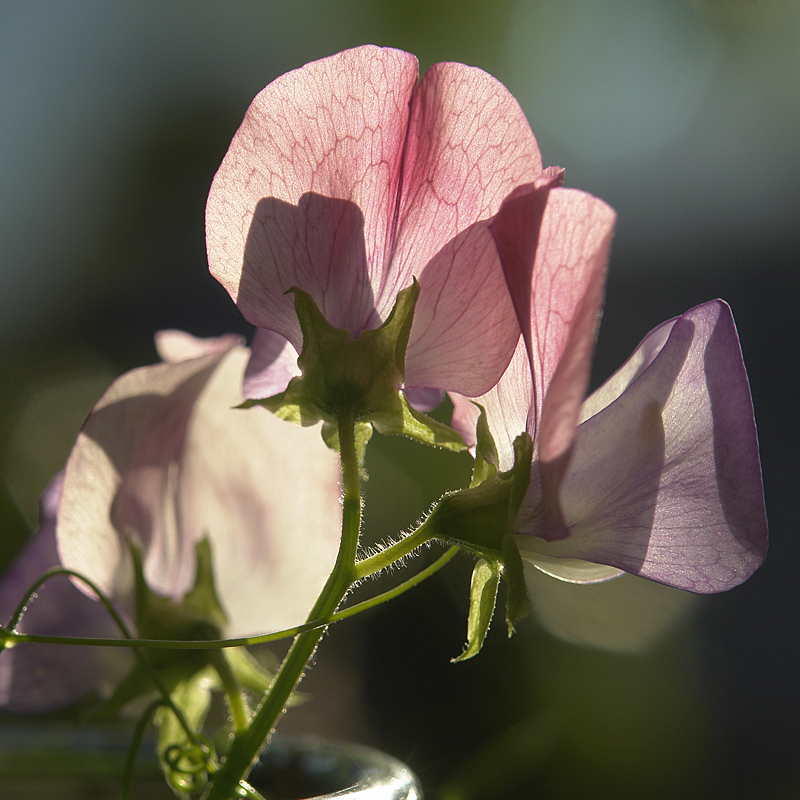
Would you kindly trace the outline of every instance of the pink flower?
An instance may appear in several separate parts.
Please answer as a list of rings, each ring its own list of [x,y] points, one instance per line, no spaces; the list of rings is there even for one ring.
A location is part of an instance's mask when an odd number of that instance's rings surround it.
[[[58,563],[88,576],[107,594],[130,620],[135,617],[134,568],[128,543],[135,545],[142,554],[144,575],[150,591],[178,602],[195,585],[197,544],[206,539],[210,545],[215,591],[227,620],[223,634],[234,637],[280,630],[303,623],[333,566],[338,550],[341,516],[338,462],[315,431],[287,425],[263,409],[239,410],[241,380],[250,353],[234,335],[203,341],[177,331],[164,331],[156,336],[162,363],[133,370],[114,381],[92,410],[75,443],[63,477],[44,497],[41,530],[0,586],[2,612],[10,614],[21,593],[43,570]],[[56,646],[24,645],[0,656],[0,703],[17,708],[51,707],[73,701],[110,674],[104,663],[115,657],[102,650],[70,647],[63,652]],[[82,583],[83,594],[66,580],[57,577],[52,588],[46,585],[23,619],[23,629],[38,633],[108,636],[115,634],[100,605]],[[18,649],[37,664],[39,680],[29,680],[13,664]]]
[[[417,59],[402,51],[363,46],[314,62],[278,78],[256,96],[213,182],[207,206],[207,239],[210,268],[251,323],[270,332],[257,337],[245,394],[262,398],[283,390],[298,370],[295,361],[304,344],[292,298],[284,293],[294,286],[310,294],[329,323],[355,335],[380,326],[389,315],[398,293],[417,279],[421,287],[406,355],[405,386],[415,390],[453,390],[469,396],[485,392],[497,381],[513,352],[519,333],[488,224],[513,189],[543,176],[537,143],[517,102],[499,82],[480,70],[455,63],[436,64],[418,81]],[[439,391],[410,392],[428,406],[440,396]]]
[[[508,202],[492,228],[524,335],[500,383],[480,399],[497,445],[500,470],[513,465],[513,438],[526,431],[534,442],[534,461],[530,486],[516,521],[515,538],[523,557],[548,574],[579,584],[603,581],[625,572],[699,593],[724,591],[747,579],[763,560],[767,546],[767,528],[755,425],[748,383],[730,307],[720,300],[703,304],[651,331],[623,367],[585,401],[597,318],[600,310],[614,214],[602,201],[572,190],[541,188],[520,192]],[[476,407],[457,396],[454,424],[475,442]],[[541,220],[541,227],[531,227],[530,220]]]

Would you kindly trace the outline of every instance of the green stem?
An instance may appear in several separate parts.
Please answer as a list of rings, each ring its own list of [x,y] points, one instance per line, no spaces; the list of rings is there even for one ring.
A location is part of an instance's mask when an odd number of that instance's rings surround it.
[[[220,650],[214,650],[209,654],[209,658],[221,681],[226,695],[233,723],[234,734],[240,734],[248,727],[249,713],[246,705],[241,687],[224,652]]]
[[[3,645],[7,646],[11,637],[19,637],[13,630],[19,622],[34,594],[47,580],[58,575],[73,577],[83,582],[98,598],[121,632],[123,637],[122,644],[130,648],[163,698],[162,702],[170,708],[191,742],[199,747],[200,743],[195,732],[189,724],[181,710],[173,702],[167,689],[150,663],[144,652],[136,645],[126,624],[104,592],[90,579],[78,572],[64,567],[54,567],[42,574],[28,590],[16,608],[9,624],[10,631],[3,630]]]
[[[140,647],[150,649],[163,649],[208,650],[264,644],[295,636],[300,633],[322,627],[346,619],[397,597],[418,585],[446,565],[458,553],[459,547],[452,547],[432,564],[392,589],[332,614],[326,621],[318,619],[305,624],[273,633],[247,637],[215,640],[188,640],[132,639],[55,636],[41,634],[21,633],[0,628],[0,636],[8,647],[26,643],[116,647]],[[376,564],[370,559],[363,559],[357,566],[367,563]],[[364,577],[373,574],[378,569],[371,569]],[[378,554],[383,557],[390,547]]]
[[[399,560],[409,555],[420,546],[429,542],[433,537],[427,527],[428,523],[426,519],[416,530],[405,536],[395,543],[386,547],[374,555],[356,562],[356,568],[357,581],[370,576],[394,564]]]
[[[247,774],[271,733],[297,685],[324,632],[325,626],[298,634],[295,639],[260,707],[245,731],[235,737],[230,750],[221,768],[214,776],[205,800],[229,800],[236,795],[237,785]],[[355,442],[355,421],[352,413],[339,415],[338,425],[343,487],[343,511],[341,543],[336,563],[317,601],[309,614],[309,620],[329,620],[355,580],[355,560],[361,525],[361,490]]]

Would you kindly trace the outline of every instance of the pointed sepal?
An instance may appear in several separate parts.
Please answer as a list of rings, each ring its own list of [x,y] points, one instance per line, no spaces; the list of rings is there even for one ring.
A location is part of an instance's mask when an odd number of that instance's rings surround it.
[[[336,420],[344,413],[352,414],[357,421],[369,421],[377,414],[391,407],[403,383],[405,355],[416,301],[419,294],[419,285],[415,280],[412,285],[401,291],[389,316],[379,328],[363,330],[355,339],[349,331],[333,327],[325,318],[310,295],[296,288],[291,289],[295,297],[295,307],[303,335],[303,348],[298,358],[298,364],[302,371],[302,390],[305,403],[318,410],[321,419]]]
[[[530,612],[530,602],[524,575],[524,568],[520,553],[513,535],[509,534],[502,541],[503,561],[503,567],[502,576],[506,585],[506,620],[509,638],[514,632],[514,626],[517,621],[527,616]]]
[[[501,573],[501,568],[498,563],[480,559],[476,564],[473,571],[470,588],[470,602],[467,627],[467,642],[463,652],[457,657],[453,659],[454,663],[466,660],[476,655],[481,649],[489,629],[494,612]]]
[[[160,639],[214,639],[222,637],[222,632],[227,620],[217,595],[214,583],[211,551],[209,541],[205,539],[196,545],[196,570],[194,586],[178,602],[151,592],[145,580],[141,553],[134,545],[130,545],[133,558],[135,577],[135,602],[137,629],[141,638]]]
[[[487,415],[483,406],[475,403],[480,412],[476,427],[476,443],[475,461],[470,486],[475,487],[494,477],[499,470],[499,458],[495,442],[489,427]]]
[[[467,448],[460,434],[452,428],[437,421],[412,407],[403,393],[399,393],[386,411],[373,417],[373,421],[377,430],[382,434],[395,435],[402,435],[427,445],[457,452],[464,452]]]

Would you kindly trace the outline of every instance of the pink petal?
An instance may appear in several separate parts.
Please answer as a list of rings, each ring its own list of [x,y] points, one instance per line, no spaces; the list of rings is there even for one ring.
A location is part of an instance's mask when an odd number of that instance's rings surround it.
[[[250,358],[245,371],[243,382],[243,398],[258,400],[271,397],[285,391],[291,379],[302,374],[297,362],[298,354],[294,347],[282,336],[266,329],[258,328],[253,339]]]
[[[748,384],[730,308],[721,301],[712,301],[696,308],[649,334],[622,373],[625,379],[613,378],[614,390],[600,389],[602,410],[581,424],[570,464],[559,493],[566,526],[561,538],[534,546],[547,555],[604,563],[668,585],[701,593],[723,591],[744,581],[762,562],[767,548],[767,530],[756,433]],[[654,354],[654,341],[664,345]]]
[[[452,393],[450,395],[454,408],[451,424],[462,436],[466,444],[472,447],[476,444],[476,427],[479,416],[477,404],[484,408],[498,454],[499,468],[503,471],[509,470],[514,464],[513,441],[520,433],[524,433],[532,400],[532,387],[529,364],[524,342],[520,338],[512,359],[496,386],[474,400]]]
[[[544,185],[512,199],[492,227],[529,351],[534,382],[534,405],[528,431],[537,439],[540,462],[548,466],[568,453],[574,437],[580,409],[588,384],[596,327],[603,295],[606,267],[616,215],[605,203],[583,192]]]
[[[283,293],[294,285],[310,293],[329,323],[357,335],[362,329],[376,327],[388,316],[398,293],[417,275],[422,289],[407,353],[407,385],[477,394],[493,386],[512,354],[518,334],[498,258],[485,225],[514,187],[537,179],[542,171],[538,146],[518,104],[498,81],[480,70],[457,64],[434,65],[416,87],[416,59],[399,51],[364,46],[313,63],[277,79],[256,98],[235,137],[212,186],[207,209],[207,236],[210,267],[252,323],[280,334],[300,352],[303,341],[291,299]]]
[[[381,295],[390,258],[397,197],[411,96],[417,81],[418,69],[415,57],[402,51],[365,46],[322,59],[279,77],[255,98],[214,180],[208,200],[206,223],[209,261],[212,273],[221,281],[250,323],[279,332],[300,352],[303,343],[291,296],[282,294],[294,285],[310,293],[331,325],[357,332],[382,322],[375,310],[375,299]]]
[[[518,103],[498,81],[481,70],[447,62],[433,66],[424,76],[414,96],[405,158],[391,284],[385,291],[392,298],[413,273],[419,277],[421,288],[407,354],[406,380],[413,385],[433,386],[475,396],[488,390],[498,379],[513,352],[518,333],[495,248],[487,226],[505,199],[517,186],[536,180],[542,173],[539,148]]]
[[[121,677],[130,665],[130,654],[124,650],[57,645],[26,644],[4,651],[0,659],[0,706],[8,710],[27,713],[47,711],[70,705],[96,688],[108,687]],[[20,632],[66,636],[115,637],[119,632],[104,607],[78,590],[67,577],[51,578],[40,590],[26,611],[18,628]],[[62,481],[59,476],[50,483],[42,498],[39,530],[26,545],[0,582],[0,616],[5,625],[25,592],[46,569],[59,565],[55,533],[56,516]]]

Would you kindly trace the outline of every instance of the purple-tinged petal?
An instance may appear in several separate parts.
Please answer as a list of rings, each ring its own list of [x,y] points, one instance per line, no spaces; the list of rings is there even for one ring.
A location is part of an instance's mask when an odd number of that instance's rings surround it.
[[[284,392],[292,378],[302,374],[297,362],[298,354],[294,347],[281,335],[259,327],[253,338],[250,357],[244,374],[243,385],[243,399],[261,400]]]
[[[303,622],[332,568],[338,548],[341,513],[337,460],[316,431],[287,425],[262,409],[236,410],[249,351],[240,345],[226,351],[132,371],[115,381],[88,418],[69,459],[58,527],[59,547],[64,563],[82,570],[113,596],[129,602],[133,575],[125,540],[129,538],[143,550],[145,579],[152,590],[178,600],[195,582],[195,545],[205,537],[210,541],[217,592],[228,619],[228,634],[239,635],[276,630]]]
[[[300,352],[303,343],[292,298],[282,294],[294,285],[310,294],[330,324],[357,334],[361,329],[377,327],[382,320],[375,312],[375,298],[382,293],[390,257],[403,151],[408,127],[409,103],[419,74],[415,57],[402,51],[365,46],[319,60],[277,78],[255,98],[214,180],[208,200],[206,226],[210,268],[251,323],[281,333]]]
[[[57,530],[60,557],[64,565],[85,572],[105,592],[126,603],[133,588],[133,575],[127,543],[128,538],[143,550],[145,577],[153,591],[178,599],[192,586],[194,578],[194,548],[204,532],[195,530],[188,537],[179,530],[174,499],[178,465],[193,407],[225,353],[216,352],[177,363],[165,363],[136,369],[116,379],[95,406],[79,434],[67,464]]]
[[[130,654],[123,650],[59,645],[23,644],[0,652],[0,706],[11,711],[33,713],[57,709],[75,702],[92,690],[111,686],[130,667]],[[26,611],[18,628],[19,632],[64,636],[114,637],[120,634],[104,607],[78,590],[68,578],[60,576],[51,579],[40,588]],[[41,574],[51,567],[60,566],[56,544],[55,525],[62,480],[60,475],[50,483],[42,498],[39,529],[26,545],[0,582],[0,615],[5,625],[25,592]]]
[[[726,590],[744,581],[761,564],[767,549],[767,528],[756,433],[748,384],[730,308],[721,301],[712,301],[689,311],[668,326],[660,326],[647,337],[634,355],[634,362],[612,378],[613,390],[601,389],[600,411],[581,423],[570,465],[559,492],[566,527],[552,540],[525,543],[547,555],[599,562],[672,586],[702,593]],[[664,344],[656,354],[654,342]]]
[[[418,411],[427,412],[431,411],[439,406],[444,399],[444,393],[442,390],[428,387],[414,387],[404,386],[403,391],[409,403]]]

